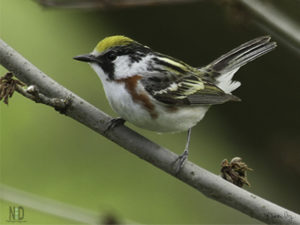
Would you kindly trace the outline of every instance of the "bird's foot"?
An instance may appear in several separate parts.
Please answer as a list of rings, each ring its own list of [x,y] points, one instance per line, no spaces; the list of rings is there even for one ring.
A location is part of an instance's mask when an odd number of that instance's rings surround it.
[[[123,118],[117,117],[119,118],[114,118],[109,121],[104,131],[104,134],[108,134],[109,131],[114,128],[124,124],[126,122]]]
[[[175,171],[175,175],[177,175],[180,171],[186,161],[188,157],[189,152],[188,149],[185,149],[183,153],[180,155],[178,157],[174,162]]]

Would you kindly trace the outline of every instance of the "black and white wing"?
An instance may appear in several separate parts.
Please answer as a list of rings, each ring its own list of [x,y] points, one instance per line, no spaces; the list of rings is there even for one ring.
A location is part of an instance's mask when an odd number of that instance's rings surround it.
[[[145,89],[152,97],[161,102],[166,104],[175,105],[206,105],[221,104],[228,101],[239,101],[239,98],[230,94],[227,94],[222,90],[213,84],[208,81],[202,80],[199,75],[190,73],[182,76],[176,75],[170,76],[158,74],[156,77],[155,75],[149,76],[145,76],[141,81]]]
[[[190,66],[181,61],[165,55],[158,53],[154,59],[155,63],[152,65],[159,67],[153,69],[160,69],[161,72],[156,75],[144,76],[142,83],[147,91],[157,100],[166,104],[181,105],[192,105],[196,104],[203,105],[221,104],[228,101],[239,101],[239,98],[230,93],[238,87],[239,87],[240,83],[232,80],[233,75],[240,67],[257,58],[273,50],[276,46],[276,42],[270,42],[270,36],[264,36],[252,40],[245,43],[223,55],[205,67],[197,69]]]

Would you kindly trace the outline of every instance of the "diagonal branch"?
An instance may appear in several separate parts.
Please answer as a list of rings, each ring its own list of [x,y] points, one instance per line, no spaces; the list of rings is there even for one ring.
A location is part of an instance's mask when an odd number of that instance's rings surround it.
[[[3,103],[8,105],[8,99],[12,97],[13,93],[16,91],[25,97],[30,99],[36,102],[37,103],[42,103],[46,105],[48,105],[52,107],[56,110],[62,113],[64,113],[67,108],[71,103],[71,99],[67,99],[49,98],[48,97],[40,93],[37,87],[33,85],[30,86],[26,89],[23,88],[24,84],[20,81],[15,79],[13,79],[13,75],[10,71],[7,74],[2,77],[0,77],[0,102],[3,98]]]
[[[279,206],[251,193],[244,190],[226,181],[220,177],[188,161],[176,176],[175,171],[173,167],[173,163],[177,157],[176,154],[154,143],[125,126],[119,126],[106,131],[107,126],[109,125],[112,118],[95,107],[62,86],[53,80],[37,68],[4,42],[0,38],[0,63],[8,70],[12,72],[22,81],[28,85],[33,85],[37,86],[40,92],[48,97],[67,99],[71,99],[71,105],[66,109],[65,114],[90,128],[121,146],[125,149],[155,166],[172,175],[201,192],[208,197],[214,199],[268,224],[300,224],[300,215]]]
[[[256,20],[255,19],[255,23],[261,28],[269,33],[273,33],[273,36],[276,36],[278,40],[282,41],[285,45],[300,55],[300,28],[299,23],[292,19],[285,13],[273,4],[267,1],[257,0],[240,0],[241,3],[256,14],[262,19],[274,28],[280,32],[280,35],[271,28]]]
[[[59,0],[36,0],[39,4],[45,7],[61,8],[70,9],[104,9],[125,8],[129,7],[148,6],[158,5],[169,4],[179,4],[195,2],[200,1],[198,0],[63,0],[65,1]]]
[[[83,224],[89,225],[112,224],[133,224],[138,225],[138,223],[134,221],[126,219],[120,219],[112,214],[103,212],[97,212],[85,209],[80,207],[44,197],[17,189],[7,185],[0,183],[0,200],[2,200],[18,204],[35,210],[41,212],[63,218]],[[115,223],[108,223],[108,220],[112,220],[110,219],[115,219]]]

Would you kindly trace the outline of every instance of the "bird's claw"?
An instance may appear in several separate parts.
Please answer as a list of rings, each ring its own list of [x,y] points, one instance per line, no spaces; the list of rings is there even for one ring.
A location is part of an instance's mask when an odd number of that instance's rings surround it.
[[[174,162],[175,168],[175,174],[177,175],[180,171],[186,161],[188,157],[188,149],[185,149],[183,153],[180,155],[178,157]]]

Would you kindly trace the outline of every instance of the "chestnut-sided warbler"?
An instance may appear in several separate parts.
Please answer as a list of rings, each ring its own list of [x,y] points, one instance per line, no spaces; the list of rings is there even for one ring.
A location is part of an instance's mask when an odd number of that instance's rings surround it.
[[[112,36],[104,39],[98,43],[92,53],[74,57],[74,59],[81,61],[88,62],[101,79],[107,99],[115,112],[120,115],[122,119],[126,120],[139,127],[158,132],[178,132],[188,130],[188,138],[184,152],[178,157],[177,172],[182,167],[184,162],[187,158],[191,132],[192,127],[196,125],[204,116],[211,105],[220,104],[230,101],[239,101],[239,98],[230,93],[238,88],[241,83],[237,81],[232,81],[233,76],[240,67],[276,48],[276,42],[270,42],[270,37],[266,36],[260,37],[243,44],[229,52],[225,54],[206,66],[197,68],[189,65],[177,59],[154,51],[148,47],[141,44],[125,36]]]

